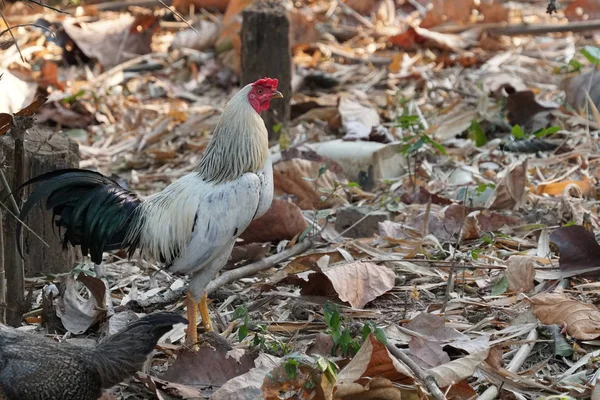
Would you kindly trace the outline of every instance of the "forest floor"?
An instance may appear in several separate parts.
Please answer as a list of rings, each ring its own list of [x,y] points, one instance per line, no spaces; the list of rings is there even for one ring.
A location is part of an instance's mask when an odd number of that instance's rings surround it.
[[[596,398],[600,349],[600,312],[597,308],[600,249],[594,234],[599,228],[597,192],[600,175],[600,79],[594,74],[600,52],[600,7],[591,2],[576,0],[548,15],[548,1],[370,1],[304,0],[289,4],[294,70],[290,126],[273,147],[276,199],[272,209],[243,235],[220,278],[210,286],[211,313],[219,335],[206,335],[197,353],[183,346],[183,325],[163,337],[145,372],[110,390],[105,399],[304,399],[366,399],[433,398],[472,399],[549,397]],[[48,102],[35,105],[37,123],[79,143],[81,166],[114,177],[124,186],[147,197],[195,168],[227,100],[239,89],[239,12],[250,1],[213,1],[223,12],[200,10],[201,0],[175,1],[186,23],[160,4],[143,8],[126,1],[67,8],[67,14],[29,3],[5,4],[0,23],[0,112],[15,113],[30,104],[38,93],[47,92]],[[60,295],[54,300],[65,334],[48,336],[77,343],[117,331],[134,316],[161,310],[183,313],[187,277],[173,276],[154,263],[116,253],[105,255],[110,296],[92,296],[76,277],[81,271],[93,277],[96,269],[88,259],[75,266],[72,273],[26,279],[34,289],[33,306],[22,329],[41,334],[42,292],[58,288]]]

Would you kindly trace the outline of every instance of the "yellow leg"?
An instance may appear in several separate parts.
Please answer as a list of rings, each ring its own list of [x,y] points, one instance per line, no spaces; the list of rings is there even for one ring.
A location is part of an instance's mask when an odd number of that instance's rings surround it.
[[[198,341],[197,326],[197,305],[189,292],[186,297],[187,314],[188,324],[186,339],[186,345],[191,347],[195,345]]]
[[[214,330],[212,324],[209,313],[207,298],[207,294],[205,293],[204,293],[198,306],[201,316],[201,318],[205,332],[211,332]]]

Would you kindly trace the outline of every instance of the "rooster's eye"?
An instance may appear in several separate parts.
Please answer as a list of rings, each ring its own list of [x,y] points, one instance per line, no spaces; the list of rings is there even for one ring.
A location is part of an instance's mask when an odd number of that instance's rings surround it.
[[[258,94],[262,94],[263,90],[262,89],[258,89],[257,92]]]

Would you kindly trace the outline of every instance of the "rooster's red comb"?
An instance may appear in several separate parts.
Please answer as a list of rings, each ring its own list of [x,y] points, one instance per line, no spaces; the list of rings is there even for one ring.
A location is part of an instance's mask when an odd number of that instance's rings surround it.
[[[259,85],[269,87],[273,90],[277,90],[278,83],[278,79],[265,77],[265,78],[260,79],[253,83],[252,86],[256,86]]]

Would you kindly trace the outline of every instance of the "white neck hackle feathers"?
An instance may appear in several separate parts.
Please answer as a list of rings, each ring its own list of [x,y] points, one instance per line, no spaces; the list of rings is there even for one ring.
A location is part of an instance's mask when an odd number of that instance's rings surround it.
[[[209,144],[199,164],[194,171],[199,173],[203,179],[216,184],[234,180],[240,177],[245,173],[258,171],[263,167],[268,155],[268,134],[264,122],[260,116],[252,107],[247,98],[253,86],[249,84],[236,93],[227,104],[213,134],[213,138]]]
[[[179,252],[184,250],[192,232],[199,203],[203,190],[198,188],[198,179],[216,185],[226,182],[234,181],[248,172],[257,172],[264,166],[269,154],[267,130],[261,117],[252,107],[248,100],[248,95],[252,88],[251,84],[243,88],[227,103],[203,157],[193,173],[187,174],[167,187],[162,191],[146,199],[138,209],[138,216],[129,230],[127,240],[132,240],[139,236],[140,251],[156,258],[162,255],[166,264],[170,264]]]

